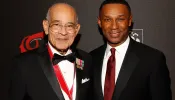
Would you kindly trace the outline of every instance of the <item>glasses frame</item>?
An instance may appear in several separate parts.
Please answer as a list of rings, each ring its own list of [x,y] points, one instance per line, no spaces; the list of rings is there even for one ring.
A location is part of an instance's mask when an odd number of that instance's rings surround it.
[[[71,22],[69,22],[63,25],[59,22],[51,22],[49,25],[50,30],[53,32],[61,32],[64,26],[65,31],[69,33],[74,33],[76,30],[78,26],[76,25],[79,25]]]

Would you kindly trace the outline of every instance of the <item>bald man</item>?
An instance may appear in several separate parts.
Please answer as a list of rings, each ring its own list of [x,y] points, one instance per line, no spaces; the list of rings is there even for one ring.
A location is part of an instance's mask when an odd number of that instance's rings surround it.
[[[78,18],[75,9],[71,6],[67,4],[63,3],[56,3],[50,7],[47,13],[46,20],[43,20],[43,25],[44,31],[47,37],[47,41],[45,41],[44,45],[39,47],[40,48],[18,55],[20,56],[15,57],[13,64],[13,69],[11,82],[10,95],[9,94],[10,100],[90,100],[91,91],[89,91],[91,83],[91,78],[90,74],[91,68],[91,56],[85,52],[81,50],[72,47],[74,40],[78,33],[80,28],[80,24],[78,24]]]

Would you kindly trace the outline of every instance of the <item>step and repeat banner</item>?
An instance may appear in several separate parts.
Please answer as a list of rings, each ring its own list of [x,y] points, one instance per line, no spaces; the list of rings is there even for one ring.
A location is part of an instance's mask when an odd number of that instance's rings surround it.
[[[11,62],[9,62],[13,57],[21,52],[25,52],[39,46],[40,42],[43,38],[42,20],[45,19],[48,7],[55,2],[65,2],[71,4],[77,11],[79,22],[81,24],[81,28],[79,33],[80,35],[80,40],[78,44],[78,48],[80,48],[88,52],[99,46],[103,44],[103,38],[98,30],[97,21],[99,6],[103,0],[13,0],[9,1],[3,1],[3,14],[0,16],[4,18],[2,21],[3,23],[3,31],[1,32],[2,36],[1,43],[3,43],[1,48],[2,50],[1,55],[4,60],[1,60],[2,64],[2,76],[5,76],[4,81],[5,85],[2,85],[4,89],[3,90],[3,98],[7,99],[7,91],[9,84],[9,71],[12,67],[7,65]],[[169,70],[170,71],[173,96],[173,100],[175,100],[175,60],[174,62],[175,55],[174,50],[175,52],[175,44],[174,40],[175,36],[174,26],[175,20],[175,14],[174,12],[175,8],[174,3],[175,5],[175,0],[127,0],[131,6],[133,17],[133,28],[131,31],[131,37],[138,42],[141,42],[155,48],[160,50],[164,53],[166,57]]]

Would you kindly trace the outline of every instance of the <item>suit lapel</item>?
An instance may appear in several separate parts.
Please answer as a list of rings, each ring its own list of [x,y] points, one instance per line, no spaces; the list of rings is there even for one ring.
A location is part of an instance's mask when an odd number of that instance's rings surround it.
[[[139,60],[135,53],[134,54],[133,47],[134,49],[133,45],[134,47],[134,42],[131,38],[129,46],[124,59],[122,66],[120,70],[120,71],[116,84],[113,96],[113,100],[118,100],[123,90],[127,84],[128,81],[138,62]]]
[[[81,84],[81,78],[82,80],[81,75],[82,77],[81,70],[77,68],[76,69],[76,84],[77,82],[76,87],[76,100],[80,100],[79,99],[80,94],[79,96],[80,92],[80,90],[79,92]]]
[[[99,96],[99,100],[103,100],[103,94],[102,89],[101,78],[102,70],[103,60],[106,48],[106,44],[102,46],[99,52],[99,55],[96,56],[99,56],[94,58],[97,58],[93,60],[94,62],[92,63],[96,64],[94,66],[95,71],[93,75],[94,75],[94,81],[95,85],[94,83],[95,86],[94,87],[98,94],[97,95]]]
[[[63,95],[59,84],[55,75],[52,65],[48,51],[46,46],[43,48],[41,48],[39,49],[40,55],[38,58],[40,62],[40,64],[44,73],[50,84],[53,90],[56,94],[59,99],[60,100],[64,100],[64,96]]]
[[[81,80],[83,75],[82,75],[82,70],[76,67],[76,64],[75,64],[75,68],[76,68],[76,83],[78,83],[76,84],[76,100],[79,100],[79,97],[80,95],[79,94],[80,94],[79,88],[80,89],[80,86],[81,86]],[[82,60],[83,60],[80,54],[79,54],[78,50],[75,49],[73,49],[73,52],[76,52],[76,58],[78,58]],[[83,65],[86,66],[86,65]],[[85,63],[86,64],[86,63]]]

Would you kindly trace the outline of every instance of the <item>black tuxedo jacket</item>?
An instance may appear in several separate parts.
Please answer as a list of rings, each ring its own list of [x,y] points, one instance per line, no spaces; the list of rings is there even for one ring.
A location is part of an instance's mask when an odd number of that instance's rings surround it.
[[[172,99],[170,85],[170,81],[169,72],[166,63],[165,57],[163,53],[157,50],[140,43],[134,41],[134,40],[130,39],[130,43],[120,70],[118,78],[116,82],[115,89],[113,95],[112,100],[170,100]],[[101,79],[102,65],[105,52],[106,48],[106,44],[90,52],[93,58],[93,68],[94,66],[93,82],[94,100],[103,100],[104,98],[102,91]]]
[[[41,46],[41,47],[35,50],[24,53],[15,58],[13,65],[12,79],[11,80],[10,94],[9,96],[10,100],[64,100],[64,97],[62,93],[61,89],[54,72],[48,51],[47,47],[45,46]],[[90,100],[90,93],[92,93],[90,90],[91,81],[91,76],[90,75],[92,61],[91,56],[84,52],[84,51],[76,49],[75,51],[76,53],[76,57],[82,60],[84,60],[84,66],[83,70],[76,68],[77,89],[76,96],[76,100]],[[90,79],[90,80],[86,81],[86,82],[81,80],[86,79]]]

